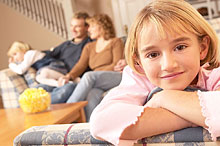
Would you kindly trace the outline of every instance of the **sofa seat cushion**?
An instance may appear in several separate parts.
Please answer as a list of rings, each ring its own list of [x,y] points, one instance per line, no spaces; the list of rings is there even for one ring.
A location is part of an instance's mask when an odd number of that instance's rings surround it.
[[[89,127],[89,123],[79,123],[75,124],[65,124],[55,125],[39,126],[35,126],[30,128],[23,132],[14,139],[14,146],[31,145],[93,145],[110,146],[111,144],[107,142],[98,140],[92,137],[90,133]],[[201,146],[210,145],[215,145],[219,142],[213,142],[210,135],[207,130],[200,127],[196,127],[194,128],[188,128],[173,132],[163,134],[146,138],[139,140],[136,146],[141,145],[149,145],[147,146],[154,145],[165,144],[182,146],[185,145],[203,145]]]

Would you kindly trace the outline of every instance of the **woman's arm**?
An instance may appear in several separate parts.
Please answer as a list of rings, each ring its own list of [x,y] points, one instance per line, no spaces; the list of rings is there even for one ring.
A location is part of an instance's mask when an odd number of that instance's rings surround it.
[[[83,49],[80,59],[78,61],[68,74],[66,76],[70,77],[73,80],[78,77],[88,68],[89,64],[89,57],[90,51],[88,50],[92,49],[94,49],[90,47],[90,43],[88,43]]]

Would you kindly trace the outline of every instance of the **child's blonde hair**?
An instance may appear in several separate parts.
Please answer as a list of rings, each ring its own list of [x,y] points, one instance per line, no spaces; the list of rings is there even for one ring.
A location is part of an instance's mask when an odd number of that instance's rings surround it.
[[[24,52],[24,53],[29,50],[31,50],[30,44],[29,46],[27,43],[26,43],[19,41],[15,41],[9,48],[7,55],[10,57],[15,53],[18,52]]]
[[[161,35],[161,37],[166,37],[166,32],[175,33],[179,34],[185,32],[189,32],[194,34],[198,36],[198,40],[201,41],[204,36],[210,36],[210,44],[208,52],[206,58],[200,61],[201,66],[207,62],[209,63],[209,67],[206,69],[211,69],[215,68],[219,66],[218,55],[218,38],[215,31],[214,31],[209,23],[188,3],[183,0],[154,0],[141,11],[140,11],[131,27],[125,47],[125,54],[126,60],[129,66],[136,72],[142,74],[135,66],[137,66],[139,57],[138,50],[138,44],[140,33],[143,28],[147,28],[149,22],[155,25],[157,30]]]

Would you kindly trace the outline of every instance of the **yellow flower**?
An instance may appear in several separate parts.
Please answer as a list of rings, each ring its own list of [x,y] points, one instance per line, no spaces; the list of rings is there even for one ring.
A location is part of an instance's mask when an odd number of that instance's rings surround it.
[[[40,112],[46,110],[49,106],[51,102],[51,98],[49,93],[45,90],[42,88],[28,88],[19,96],[19,100],[20,106],[25,113],[33,113]]]

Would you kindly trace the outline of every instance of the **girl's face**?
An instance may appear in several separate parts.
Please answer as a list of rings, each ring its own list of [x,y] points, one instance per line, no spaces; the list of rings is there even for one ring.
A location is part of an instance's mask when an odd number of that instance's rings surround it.
[[[140,58],[139,62],[145,73],[147,77],[154,85],[165,89],[182,90],[192,83],[192,82],[196,77],[199,71],[200,67],[200,60],[205,59],[209,45],[209,38],[205,37],[201,42],[198,41],[197,36],[191,33],[173,34],[175,33],[166,33],[167,37],[163,38],[156,32],[156,28],[153,24],[149,23],[147,28],[143,28],[143,29],[139,36],[138,45],[138,50]]]
[[[14,62],[19,63],[23,61],[24,59],[24,54],[26,54],[22,51],[17,51],[19,52],[16,52],[12,54],[12,58]]]
[[[102,30],[100,26],[99,25],[95,23],[91,23],[90,25],[89,23],[89,30],[88,28],[89,34],[91,39],[96,39],[102,36],[102,31],[100,30]]]

